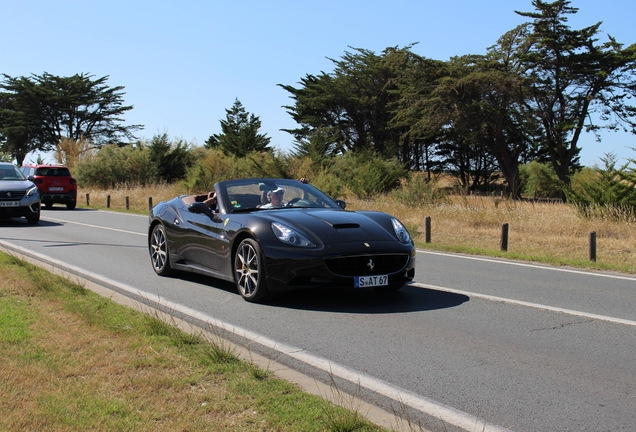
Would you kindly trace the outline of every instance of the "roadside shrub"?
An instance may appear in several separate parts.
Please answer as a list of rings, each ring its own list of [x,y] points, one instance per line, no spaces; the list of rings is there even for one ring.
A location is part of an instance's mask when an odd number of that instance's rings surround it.
[[[399,188],[392,191],[389,195],[394,199],[408,206],[413,207],[442,203],[447,201],[447,196],[446,192],[434,183],[427,180],[425,172],[418,172],[411,174],[410,179],[403,179]]]
[[[601,159],[604,166],[585,169],[573,177],[571,186],[566,190],[568,202],[576,208],[579,214],[586,217],[601,217],[622,218],[626,215],[633,215],[636,210],[636,170],[629,165],[636,164],[635,160],[631,159],[621,167],[616,167],[617,159],[614,154],[610,153]]]
[[[146,147],[129,145],[122,147],[115,145],[106,145],[92,155],[82,159],[77,162],[74,175],[80,187],[91,187],[104,189],[113,188],[117,185],[126,184],[144,185],[153,183],[156,177],[156,172],[149,159],[150,153]]]
[[[290,168],[290,157],[281,152],[253,152],[247,155],[242,162],[244,162],[244,167],[239,171],[243,173],[249,173],[249,175],[243,175],[240,177],[262,177],[285,178],[294,178],[293,174]]]
[[[160,135],[156,135],[149,141],[143,141],[139,144],[149,148],[149,157],[150,161],[154,168],[156,175],[156,181],[162,182],[172,183],[185,177],[187,170],[193,163],[192,146],[183,140],[179,139],[171,141],[166,133]]]
[[[212,190],[215,183],[221,180],[231,178],[234,167],[233,158],[224,154],[220,149],[206,149],[202,147],[197,147],[193,152],[194,164],[187,170],[185,179],[183,182],[184,187],[188,193],[199,193]]]
[[[352,193],[359,199],[367,199],[382,193],[386,193],[394,189],[400,185],[400,179],[407,177],[407,169],[394,159],[386,160],[373,152],[369,151],[356,153],[352,152],[348,152],[343,155],[336,158],[333,167],[333,172]]]
[[[528,164],[519,167],[522,191],[523,195],[535,198],[556,198],[561,196],[562,184],[555,171],[550,163],[542,163],[533,161]]]

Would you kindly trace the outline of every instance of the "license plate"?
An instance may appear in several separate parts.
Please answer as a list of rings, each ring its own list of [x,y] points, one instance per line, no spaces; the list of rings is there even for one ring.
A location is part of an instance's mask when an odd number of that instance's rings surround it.
[[[65,189],[62,187],[49,187],[49,191],[62,191]]]
[[[0,207],[16,207],[20,205],[20,201],[0,201]]]
[[[354,280],[355,288],[373,287],[384,286],[388,285],[388,275],[377,275],[375,276],[369,276],[355,277]]]

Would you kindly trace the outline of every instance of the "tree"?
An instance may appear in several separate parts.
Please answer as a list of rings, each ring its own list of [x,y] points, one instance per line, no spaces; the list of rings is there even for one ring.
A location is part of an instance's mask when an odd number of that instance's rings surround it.
[[[351,150],[355,151],[372,150],[385,157],[397,156],[399,147],[399,132],[387,127],[392,116],[389,106],[392,95],[390,90],[396,70],[385,60],[386,54],[378,55],[368,50],[358,48],[351,52],[346,52],[340,60],[329,59],[336,65],[334,70],[331,74],[309,75],[301,79],[301,88],[279,84],[279,86],[290,93],[295,102],[293,106],[286,106],[288,112],[301,127],[285,131],[290,133],[299,141],[307,139],[318,129],[325,131],[336,139],[340,151]]]
[[[577,13],[578,9],[570,6],[571,1],[559,0],[551,3],[538,0],[532,0],[536,12],[515,12],[520,15],[534,20],[529,24],[531,31],[528,37],[528,43],[515,53],[522,65],[522,72],[525,82],[520,88],[529,113],[533,114],[540,128],[539,144],[549,158],[559,178],[568,186],[572,169],[577,166],[580,149],[577,144],[583,131],[596,132],[602,128],[610,130],[624,129],[636,133],[636,107],[626,104],[629,98],[636,96],[636,44],[625,48],[610,36],[608,42],[597,45],[600,22],[580,30],[573,30],[567,25],[568,15]]]
[[[35,84],[26,77],[13,79],[13,88],[20,88],[20,91],[0,92],[0,147],[4,153],[8,154],[17,161],[18,165],[22,164],[27,154],[33,151],[40,150],[41,146],[37,136],[42,124],[41,115],[35,94]],[[6,81],[0,86],[1,90],[7,88]]]
[[[58,77],[45,72],[41,75],[14,78],[4,74],[4,80],[0,85],[0,132],[0,138],[3,148],[12,153],[20,165],[30,151],[51,151],[65,138],[77,141],[85,140],[95,145],[119,142],[122,138],[131,139],[135,138],[133,132],[142,128],[141,125],[124,126],[121,116],[134,107],[123,105],[123,86],[109,87],[106,83],[108,76],[96,79],[92,75],[82,73],[67,77]]]
[[[226,119],[220,121],[221,125],[222,133],[212,135],[205,143],[205,148],[220,148],[226,155],[234,155],[238,157],[244,157],[251,152],[257,152],[270,151],[269,144],[271,139],[265,135],[258,133],[261,126],[261,122],[259,118],[253,114],[248,113],[238,99],[236,99],[231,109],[226,109]]]
[[[442,138],[440,129],[424,121],[425,115],[422,110],[422,101],[430,97],[439,78],[448,74],[448,63],[422,57],[410,51],[410,47],[400,49],[392,48],[385,50],[386,61],[394,70],[399,71],[393,79],[389,91],[392,95],[390,109],[392,116],[388,126],[400,135],[400,160],[415,171],[427,170],[427,179],[431,181],[431,172],[441,170],[441,164],[434,154],[437,145]]]
[[[151,164],[155,170],[157,180],[162,180],[171,183],[177,180],[184,178],[188,169],[192,163],[192,157],[189,145],[182,140],[178,140],[171,143],[166,133],[159,135],[155,135],[147,145],[150,151],[149,158]]]
[[[92,154],[93,150],[89,143],[85,140],[76,141],[68,138],[63,138],[57,146],[54,153],[54,157],[57,162],[66,165],[69,169],[73,170],[77,162],[82,159],[88,157]]]
[[[294,150],[291,152],[292,156],[303,158],[307,157],[317,162],[333,157],[337,155],[337,145],[336,138],[330,133],[329,129],[318,128],[314,130],[312,134],[305,139],[303,138],[297,140],[294,144]]]

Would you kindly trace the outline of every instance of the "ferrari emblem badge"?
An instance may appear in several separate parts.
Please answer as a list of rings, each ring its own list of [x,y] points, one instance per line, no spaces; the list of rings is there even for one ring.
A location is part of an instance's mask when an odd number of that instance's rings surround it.
[[[367,264],[367,268],[368,267],[370,271],[374,271],[373,270],[375,266],[375,264],[374,264],[372,259],[370,259]]]

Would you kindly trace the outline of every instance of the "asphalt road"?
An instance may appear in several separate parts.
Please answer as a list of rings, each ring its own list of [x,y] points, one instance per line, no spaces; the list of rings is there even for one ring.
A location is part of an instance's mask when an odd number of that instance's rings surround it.
[[[0,222],[0,246],[15,247],[146,302],[161,301],[168,308],[193,321],[214,320],[256,351],[323,380],[334,380],[339,387],[390,411],[395,410],[432,430],[597,431],[636,430],[636,276],[604,274],[459,255],[419,251],[415,283],[396,294],[382,296],[372,291],[337,292],[333,291],[297,292],[278,297],[268,305],[250,304],[242,300],[232,284],[193,275],[165,278],[157,277],[151,269],[147,246],[147,217],[78,208],[72,212],[58,207],[43,211],[40,225],[30,227],[23,218]]]

